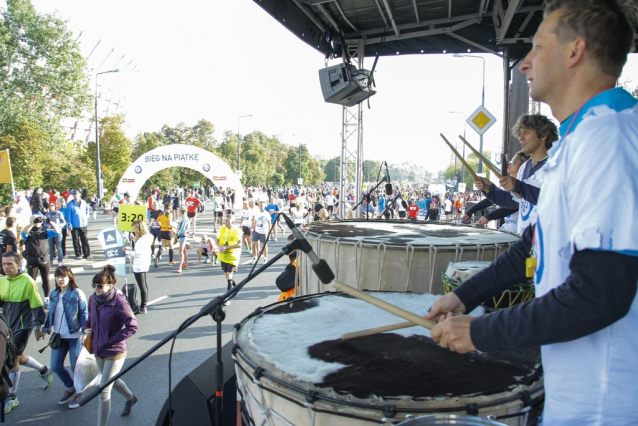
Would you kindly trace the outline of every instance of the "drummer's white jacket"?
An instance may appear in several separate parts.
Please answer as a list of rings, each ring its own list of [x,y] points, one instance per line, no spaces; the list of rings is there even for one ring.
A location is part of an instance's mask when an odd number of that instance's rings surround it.
[[[574,252],[587,249],[616,252],[638,257],[638,146],[638,102],[622,89],[613,89],[598,94],[585,104],[576,118],[570,116],[560,127],[561,138],[550,151],[547,164],[534,175],[543,187],[538,201],[534,252],[538,262],[535,273],[536,297],[540,297],[564,283],[570,273],[569,262]],[[628,314],[614,323],[594,333],[568,342],[542,346],[542,358],[545,375],[546,398],[543,419],[543,425],[638,425],[638,302],[634,299]],[[624,283],[609,282],[608,286],[618,286]]]

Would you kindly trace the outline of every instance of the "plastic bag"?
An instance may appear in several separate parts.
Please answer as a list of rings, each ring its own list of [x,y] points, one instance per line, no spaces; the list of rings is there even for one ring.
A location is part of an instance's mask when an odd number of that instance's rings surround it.
[[[83,346],[78,357],[74,373],[74,386],[77,393],[83,393],[88,388],[99,384],[101,379],[101,375],[95,360],[95,355],[90,354]]]

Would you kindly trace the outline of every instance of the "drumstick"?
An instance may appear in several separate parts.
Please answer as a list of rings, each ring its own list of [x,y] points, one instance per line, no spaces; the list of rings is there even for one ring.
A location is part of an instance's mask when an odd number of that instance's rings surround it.
[[[387,331],[391,331],[405,328],[409,328],[418,325],[408,321],[374,328],[348,333],[343,334],[341,337],[342,340],[346,340],[354,338],[377,334],[382,333]],[[454,317],[463,313],[462,311],[454,311]],[[433,321],[437,322],[442,314],[435,316]]]
[[[459,134],[459,137],[472,151],[476,156],[483,160],[483,162],[489,170],[490,169],[495,175],[499,180],[502,176],[485,156],[474,148],[470,143],[461,136]]]
[[[433,328],[437,323],[415,314],[370,295],[364,292],[337,281],[333,281],[331,285],[338,290],[349,295],[357,298],[409,321],[417,325],[419,325],[429,330]]]
[[[473,148],[472,145],[461,136],[459,134],[459,138],[473,151],[475,155],[482,159],[487,168],[491,170],[496,176],[500,180],[502,176],[485,156],[478,151]],[[518,198],[522,198],[520,194],[516,192],[512,191],[513,194]]]
[[[445,142],[453,152],[470,173],[473,177],[474,179],[478,179],[478,177],[467,163],[463,158],[449,142],[442,133],[440,136],[442,137]]]

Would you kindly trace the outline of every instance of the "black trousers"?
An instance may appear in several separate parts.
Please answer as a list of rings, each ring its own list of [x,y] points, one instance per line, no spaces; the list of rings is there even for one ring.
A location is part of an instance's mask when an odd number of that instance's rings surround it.
[[[140,309],[146,307],[148,300],[148,288],[146,278],[146,272],[133,272],[137,283],[140,290],[141,296],[141,302]]]
[[[49,297],[50,291],[49,278],[50,268],[50,264],[48,261],[45,265],[38,264],[34,264],[27,262],[27,269],[28,273],[35,282],[39,272],[42,279],[42,287],[45,297]]]
[[[82,228],[73,228],[71,232],[72,236],[74,249],[76,257],[82,256],[86,257],[90,256],[90,248],[88,240],[87,231],[87,226]]]

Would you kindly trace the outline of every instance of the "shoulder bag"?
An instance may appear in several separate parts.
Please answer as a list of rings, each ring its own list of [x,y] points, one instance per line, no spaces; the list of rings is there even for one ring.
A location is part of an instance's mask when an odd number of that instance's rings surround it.
[[[92,345],[93,338],[92,334],[90,335],[85,335],[84,339],[83,340],[83,345],[87,351],[91,354],[93,354],[93,343]],[[90,316],[91,308],[91,298],[89,298],[89,314]],[[91,327],[92,329],[92,325],[91,323]]]

